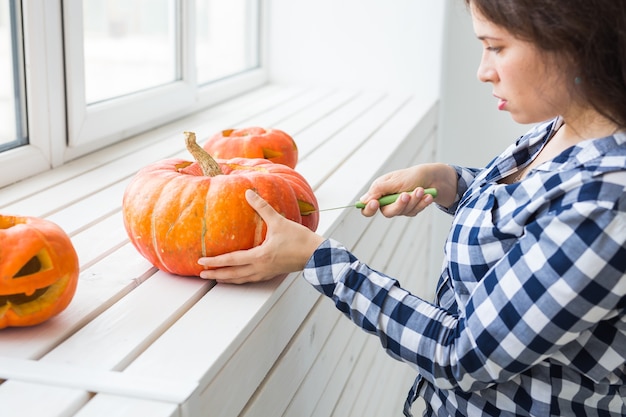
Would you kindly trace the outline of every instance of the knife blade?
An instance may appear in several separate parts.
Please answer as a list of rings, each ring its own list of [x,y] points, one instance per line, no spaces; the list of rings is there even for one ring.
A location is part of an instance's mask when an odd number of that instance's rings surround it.
[[[314,210],[302,212],[301,211],[301,215],[309,215],[316,212],[320,212],[334,210],[350,208],[354,208],[361,209],[365,208],[366,204],[360,201],[359,201],[351,205],[338,207],[337,207]],[[394,203],[401,194],[401,193],[386,195],[378,199],[381,208],[382,207]],[[437,190],[434,188],[427,188],[423,190],[425,194],[429,194],[436,198],[437,195]]]

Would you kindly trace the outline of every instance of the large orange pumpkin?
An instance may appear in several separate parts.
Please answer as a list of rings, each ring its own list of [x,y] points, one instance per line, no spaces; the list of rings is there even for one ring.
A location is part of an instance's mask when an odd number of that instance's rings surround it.
[[[303,224],[312,230],[316,229],[319,218],[318,213],[302,216],[301,214],[318,208],[317,201],[310,186],[300,174],[285,165],[272,163],[264,159],[235,158],[215,161],[195,141],[195,134],[185,131],[187,147],[197,162],[180,159],[169,159],[146,166],[132,179],[125,192],[123,202],[123,219],[130,240],[142,256],[161,270],[180,275],[197,276],[203,268],[197,262],[200,257],[216,255],[257,246],[264,240],[266,231],[265,223],[245,200],[245,190],[253,189],[279,212],[289,219]]]
[[[47,320],[65,309],[73,297],[76,289],[79,272],[78,257],[69,237],[60,227],[49,221],[33,217],[0,215],[0,328],[35,325]]]
[[[250,158],[262,158],[294,168],[298,160],[298,148],[293,138],[283,131],[278,129],[267,129],[260,127],[247,127],[249,128],[233,129],[224,130],[209,138],[202,147],[215,158],[228,159],[239,157]]]

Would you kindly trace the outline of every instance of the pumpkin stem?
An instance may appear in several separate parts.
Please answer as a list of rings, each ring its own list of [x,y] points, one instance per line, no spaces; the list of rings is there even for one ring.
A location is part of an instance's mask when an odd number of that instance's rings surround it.
[[[223,173],[218,163],[212,158],[210,154],[197,144],[196,140],[196,136],[194,132],[184,131],[186,148],[198,163],[204,175],[213,177],[218,175],[222,175]]]

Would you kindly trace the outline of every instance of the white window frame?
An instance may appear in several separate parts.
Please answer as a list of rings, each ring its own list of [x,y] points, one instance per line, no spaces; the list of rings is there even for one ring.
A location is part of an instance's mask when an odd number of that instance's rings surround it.
[[[82,2],[78,0],[22,0],[24,43],[24,51],[29,144],[0,153],[0,187],[60,165],[78,157],[184,116],[265,84],[268,80],[266,65],[264,19],[268,2],[261,0],[257,14],[259,18],[259,67],[203,86],[196,85],[194,60],[195,48],[193,35],[195,27],[194,0],[181,0],[182,36],[182,79],[169,85],[93,105],[87,106],[84,96],[84,71],[82,63],[82,20],[71,16],[82,16]]]

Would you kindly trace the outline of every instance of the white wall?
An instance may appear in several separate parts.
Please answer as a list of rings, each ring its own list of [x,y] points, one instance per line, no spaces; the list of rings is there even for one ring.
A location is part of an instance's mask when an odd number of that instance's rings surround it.
[[[480,82],[476,75],[483,48],[473,32],[470,16],[462,0],[445,0],[445,24],[442,59],[441,98],[439,157],[441,161],[470,166],[482,166],[498,154],[521,134],[528,130],[528,126],[518,125],[511,119],[510,114],[497,110],[497,101],[492,95],[492,85]]]
[[[270,49],[267,54],[271,78],[273,82],[303,83],[317,85],[363,88],[393,92],[437,92],[439,86],[444,5],[443,1],[423,0],[270,0],[268,33]]]
[[[508,113],[498,111],[496,99],[492,95],[492,85],[479,82],[476,75],[483,47],[476,38],[472,27],[470,15],[463,0],[445,0],[445,23],[442,58],[442,68],[440,96],[440,111],[438,147],[438,161],[466,166],[481,167],[495,157],[519,136],[528,130],[528,126],[515,124]],[[449,229],[451,217],[439,212],[434,217],[432,244],[433,248],[442,248]],[[431,269],[440,264],[442,257],[433,257]]]

